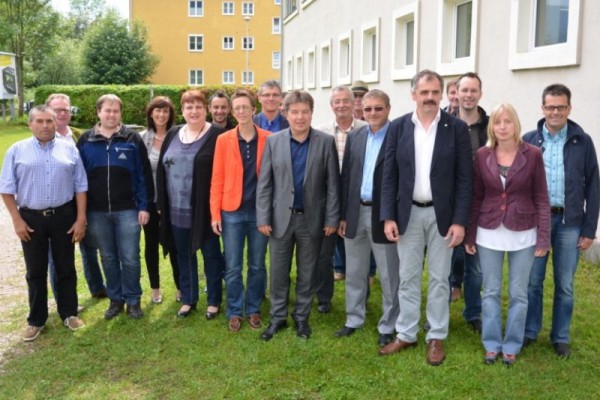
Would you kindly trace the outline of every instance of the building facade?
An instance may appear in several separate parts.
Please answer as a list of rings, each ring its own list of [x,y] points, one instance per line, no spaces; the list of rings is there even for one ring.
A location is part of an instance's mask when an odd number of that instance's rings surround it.
[[[179,84],[196,86],[229,84],[236,85],[254,85],[269,79],[280,79],[281,17],[280,0],[231,0],[227,1],[215,0],[175,0],[167,2],[160,0],[129,0],[130,10],[130,18],[143,21],[148,30],[148,38],[153,53],[159,56],[160,62],[155,73],[150,79],[153,84]]]

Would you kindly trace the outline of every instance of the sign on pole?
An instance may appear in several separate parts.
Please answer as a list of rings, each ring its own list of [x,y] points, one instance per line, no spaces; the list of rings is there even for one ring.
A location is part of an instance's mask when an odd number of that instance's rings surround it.
[[[17,94],[17,79],[16,70],[15,55],[10,53],[6,53],[0,52],[0,73],[1,77],[0,88],[0,99],[13,99]]]

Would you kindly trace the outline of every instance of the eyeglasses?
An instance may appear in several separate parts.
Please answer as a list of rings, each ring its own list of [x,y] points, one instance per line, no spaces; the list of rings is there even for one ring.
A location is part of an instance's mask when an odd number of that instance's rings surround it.
[[[271,98],[276,98],[281,97],[281,93],[263,93],[265,94],[260,94],[260,97]]]
[[[363,112],[368,113],[372,111],[379,112],[383,111],[385,107],[379,106],[375,106],[377,107],[365,107],[363,110]]]
[[[71,111],[70,109],[66,108],[55,108],[53,109],[56,114],[63,113],[70,113]]]
[[[552,112],[557,111],[561,112],[565,112],[569,107],[568,105],[562,105],[556,106],[548,105],[544,105],[543,108],[545,111]]]
[[[252,110],[252,107],[250,106],[237,106],[233,108],[234,113],[235,112],[243,112]]]

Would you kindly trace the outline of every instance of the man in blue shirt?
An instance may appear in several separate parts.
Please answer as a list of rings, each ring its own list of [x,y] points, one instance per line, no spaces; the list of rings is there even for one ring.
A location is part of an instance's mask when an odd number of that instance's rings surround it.
[[[258,95],[259,101],[261,105],[261,112],[254,116],[254,123],[261,128],[274,133],[290,127],[286,118],[280,112],[280,108],[282,101],[282,91],[278,82],[274,80],[270,80],[263,83],[260,87]]]
[[[30,111],[29,125],[34,137],[17,142],[8,149],[0,177],[0,191],[5,205],[11,216],[15,230],[22,243],[26,267],[30,310],[27,328],[23,337],[23,341],[33,341],[38,337],[48,319],[47,294],[47,279],[49,246],[51,247],[56,269],[56,299],[59,315],[68,329],[75,330],[85,326],[77,315],[78,302],[76,289],[77,279],[74,261],[74,244],[85,236],[86,224],[86,202],[87,178],[78,152],[73,142],[56,140],[56,115],[52,109],[46,106],[37,106]]]

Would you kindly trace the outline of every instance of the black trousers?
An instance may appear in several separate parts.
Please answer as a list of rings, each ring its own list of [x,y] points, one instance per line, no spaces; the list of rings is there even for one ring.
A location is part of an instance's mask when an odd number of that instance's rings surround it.
[[[78,300],[76,288],[77,278],[74,260],[74,243],[72,243],[72,235],[67,233],[75,221],[76,217],[74,203],[70,202],[66,205],[58,208],[55,214],[45,216],[34,210],[20,209],[20,215],[33,231],[29,242],[22,242],[22,246],[26,265],[26,277],[28,289],[30,312],[27,320],[30,326],[42,326],[46,323],[48,316],[47,294],[48,288],[47,281],[49,245],[51,247],[56,271],[56,300],[58,312],[62,320],[68,317],[77,315]]]
[[[150,206],[150,218],[148,223],[143,226],[145,241],[145,260],[151,287],[152,289],[156,289],[160,288],[159,261],[159,255],[160,223],[160,215],[157,213],[155,204]],[[178,291],[179,289],[179,270],[176,250],[172,248],[169,252],[170,261],[172,266],[173,278]]]

